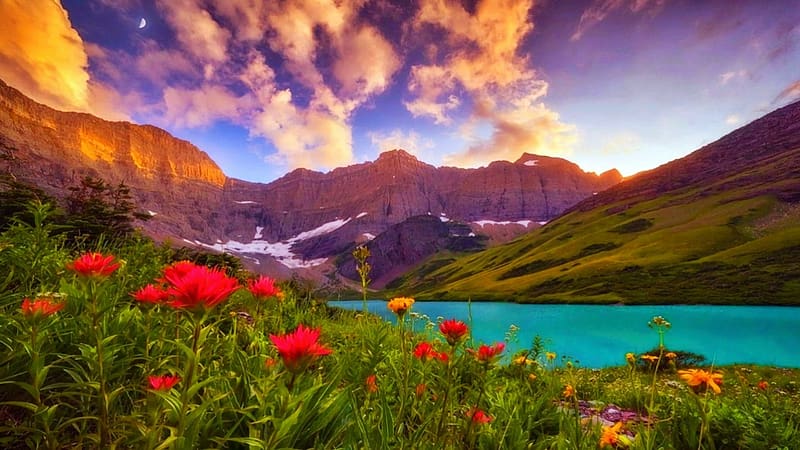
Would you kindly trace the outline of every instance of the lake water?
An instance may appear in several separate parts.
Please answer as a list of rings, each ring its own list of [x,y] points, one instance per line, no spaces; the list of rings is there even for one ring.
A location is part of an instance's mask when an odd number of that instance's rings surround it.
[[[511,325],[519,327],[517,342],[511,342],[511,350],[529,347],[534,336],[538,335],[545,339],[547,350],[568,357],[583,367],[597,368],[625,364],[624,355],[628,352],[640,353],[658,347],[658,334],[646,325],[653,316],[659,315],[671,322],[672,327],[665,335],[665,346],[670,349],[695,352],[706,357],[708,362],[717,365],[744,363],[800,368],[800,307],[679,305],[643,306],[555,305],[539,305],[487,302],[471,302],[473,322],[471,328],[475,342],[491,343],[503,340]],[[467,302],[416,302],[412,308],[413,312],[427,315],[434,323],[439,318],[454,318],[468,322],[469,312]],[[383,300],[369,300],[368,310],[388,320],[396,320]],[[361,310],[362,300],[328,302],[332,306]],[[421,321],[415,320],[415,330],[420,331],[423,327]]]

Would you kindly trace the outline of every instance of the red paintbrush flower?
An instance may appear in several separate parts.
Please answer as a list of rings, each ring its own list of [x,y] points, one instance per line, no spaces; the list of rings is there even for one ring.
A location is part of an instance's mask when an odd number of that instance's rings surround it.
[[[158,304],[162,303],[167,300],[167,295],[166,291],[152,284],[148,284],[139,290],[131,294],[136,300],[143,303]]]
[[[449,319],[442,322],[439,327],[440,331],[445,337],[447,341],[451,346],[455,346],[468,332],[468,328],[466,324],[460,321],[453,319]]]
[[[115,257],[111,255],[105,256],[96,252],[90,252],[83,255],[66,265],[67,269],[76,272],[78,275],[89,278],[104,278],[109,276],[120,267],[120,263],[115,262]]]
[[[376,393],[378,390],[378,388],[375,374],[371,374],[366,378],[365,382],[366,388],[369,393]]]
[[[182,379],[176,375],[163,375],[159,376],[151,375],[147,378],[152,389],[160,391],[169,391],[173,387]]]
[[[276,347],[285,367],[292,373],[297,373],[303,371],[311,363],[319,357],[332,353],[332,351],[319,343],[320,329],[314,329],[308,328],[300,324],[294,332],[280,336],[274,335],[270,335],[270,339]]]
[[[200,266],[190,261],[183,260],[183,261],[176,262],[168,266],[163,269],[163,277],[157,280],[157,281],[166,283],[168,277],[181,277]]]
[[[275,284],[275,280],[269,277],[261,275],[258,279],[248,281],[248,290],[258,299],[263,299],[274,296],[277,297],[281,291]]]
[[[437,352],[436,352],[431,344],[427,342],[420,342],[415,348],[413,353],[415,357],[424,361],[427,361],[437,356]]]
[[[194,309],[202,308],[207,310],[226,300],[239,286],[238,281],[228,276],[223,271],[202,266],[192,265],[193,267],[181,265],[179,269],[174,265],[164,270],[164,279],[170,285],[165,292],[170,299],[166,303],[175,308]]]
[[[491,362],[494,358],[502,353],[505,347],[505,343],[499,342],[491,346],[486,345],[484,344],[480,345],[477,351],[470,349],[468,350],[473,354],[474,354],[477,360],[486,363]]]
[[[492,417],[487,414],[482,410],[477,408],[474,408],[468,411],[467,415],[474,424],[485,424],[489,423],[493,420]]]
[[[31,317],[36,318],[49,316],[61,310],[66,305],[63,303],[53,302],[50,298],[42,297],[31,301],[27,298],[23,299],[21,307],[22,313],[27,317]]]

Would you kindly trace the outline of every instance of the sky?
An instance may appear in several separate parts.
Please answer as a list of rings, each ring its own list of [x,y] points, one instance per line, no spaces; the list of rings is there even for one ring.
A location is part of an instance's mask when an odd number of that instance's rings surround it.
[[[800,99],[800,2],[796,0],[415,0],[0,0],[0,78],[36,100],[60,110],[89,112],[106,119],[156,125],[206,151],[229,177],[267,183],[300,166],[320,171],[376,159],[381,151],[402,148],[434,166],[480,167],[496,160],[517,160],[523,152],[567,158],[585,170],[599,173],[616,167],[625,177],[679,158],[774,109]]]

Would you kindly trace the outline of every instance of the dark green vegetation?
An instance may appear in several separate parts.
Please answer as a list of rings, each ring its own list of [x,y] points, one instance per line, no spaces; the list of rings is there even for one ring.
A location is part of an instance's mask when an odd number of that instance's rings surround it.
[[[443,300],[499,300],[523,302],[646,303],[761,304],[800,305],[800,113],[800,102],[772,113],[684,158],[637,176],[591,198],[545,226],[510,243],[471,255],[445,261],[434,259],[389,285],[398,292],[411,293],[420,298]]]

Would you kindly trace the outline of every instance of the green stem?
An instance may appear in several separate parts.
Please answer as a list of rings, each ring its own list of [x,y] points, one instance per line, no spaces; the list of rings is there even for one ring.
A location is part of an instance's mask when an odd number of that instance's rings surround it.
[[[203,320],[193,316],[194,326],[192,345],[192,354],[191,358],[187,363],[187,367],[183,387],[181,394],[181,410],[176,434],[179,439],[185,435],[186,419],[189,407],[189,393],[190,389],[194,383],[194,378],[196,370],[197,362],[200,346],[199,344]]]
[[[454,364],[455,352],[455,345],[451,346],[450,358],[448,358],[447,368],[445,376],[445,392],[443,398],[442,411],[437,428],[437,436],[444,438],[443,427],[448,411],[448,399],[451,387],[451,383],[452,365]]]
[[[95,282],[90,280],[87,287],[89,291],[92,320],[92,328],[95,339],[97,359],[98,393],[97,404],[99,412],[98,425],[98,431],[100,442],[100,448],[108,448],[110,439],[109,428],[109,414],[107,389],[105,377],[103,338],[102,325],[100,321],[101,313],[97,295]]]

